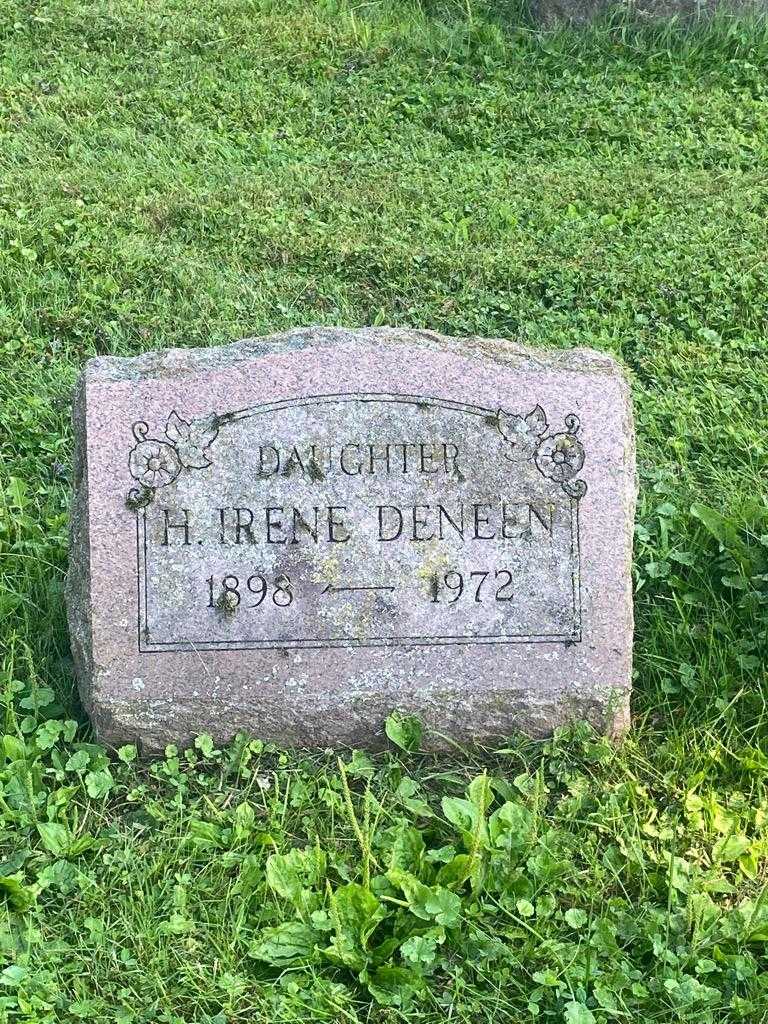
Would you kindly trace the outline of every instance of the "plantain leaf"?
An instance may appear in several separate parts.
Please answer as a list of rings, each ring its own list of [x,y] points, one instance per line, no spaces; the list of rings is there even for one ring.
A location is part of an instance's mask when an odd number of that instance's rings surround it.
[[[276,967],[284,967],[301,963],[309,963],[318,959],[319,951],[315,948],[322,935],[314,929],[299,921],[292,921],[264,929],[258,938],[251,943],[248,952],[251,957],[268,963]]]
[[[400,826],[393,844],[390,859],[390,867],[397,868],[412,872],[418,876],[422,871],[425,849],[425,844],[420,832],[412,826],[403,821]]]
[[[361,982],[365,984],[370,994],[377,1003],[384,1006],[406,1007],[425,987],[424,979],[418,971],[404,967],[390,966],[378,967],[374,972],[363,972],[360,977]]]
[[[331,945],[324,950],[325,956],[333,962],[360,971],[365,968],[370,958],[368,947],[368,940],[377,926],[387,915],[387,910],[370,890],[356,883],[350,883],[334,891],[330,899],[329,913],[334,929]]]
[[[419,720],[413,716],[405,715],[395,711],[385,721],[385,731],[388,738],[398,747],[408,752],[417,750],[421,742],[423,729]]]
[[[0,876],[0,898],[8,904],[12,910],[19,912],[24,912],[34,903],[35,897],[33,891],[22,884],[17,877],[9,876]]]

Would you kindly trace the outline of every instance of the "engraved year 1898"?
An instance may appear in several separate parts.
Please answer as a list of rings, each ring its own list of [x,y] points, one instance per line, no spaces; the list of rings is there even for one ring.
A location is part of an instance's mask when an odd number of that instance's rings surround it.
[[[270,595],[271,603],[279,607],[289,607],[295,598],[291,580],[286,574],[279,574],[272,582],[260,573],[254,573],[243,580],[234,574],[225,575],[218,582],[212,574],[206,581],[209,593],[208,607],[234,611],[245,599],[249,608],[258,608]]]

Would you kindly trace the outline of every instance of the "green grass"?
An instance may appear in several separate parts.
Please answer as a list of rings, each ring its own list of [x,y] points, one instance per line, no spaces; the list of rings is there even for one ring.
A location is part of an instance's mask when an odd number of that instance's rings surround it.
[[[768,747],[765,666],[768,649],[768,260],[768,33],[762,24],[723,20],[697,31],[606,23],[587,32],[538,35],[505,5],[440,4],[151,0],[0,2],[0,448],[0,708],[0,895],[0,1021],[225,1024],[268,1022],[717,1022],[768,1021]],[[619,752],[579,728],[540,746],[515,737],[502,749],[442,759],[401,751],[379,756],[281,753],[244,739],[219,752],[203,737],[192,752],[138,766],[130,749],[111,762],[90,738],[74,693],[63,608],[71,433],[67,413],[77,369],[90,355],[205,344],[311,323],[416,325],[455,334],[505,335],[537,345],[589,344],[622,358],[633,380],[642,484],[637,528],[635,731]]]

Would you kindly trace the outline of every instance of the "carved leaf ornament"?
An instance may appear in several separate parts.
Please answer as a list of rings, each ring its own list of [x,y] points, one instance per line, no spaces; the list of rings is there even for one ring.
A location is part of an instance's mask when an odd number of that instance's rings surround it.
[[[207,448],[217,436],[218,430],[216,423],[216,417],[212,415],[189,422],[180,418],[175,411],[171,411],[166,426],[166,435],[174,445],[181,465],[187,468],[204,468],[211,464],[211,460],[208,456]]]

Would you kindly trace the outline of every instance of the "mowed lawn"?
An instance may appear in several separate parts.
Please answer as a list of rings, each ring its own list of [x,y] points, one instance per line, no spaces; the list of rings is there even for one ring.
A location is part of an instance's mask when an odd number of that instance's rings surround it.
[[[768,36],[761,26],[721,21],[705,32],[615,27],[541,35],[511,18],[505,5],[209,0],[5,0],[0,6],[0,734],[0,1021],[16,1024],[242,1024],[254,1022],[554,1022],[566,1024],[768,1021],[768,746],[765,667],[768,650]],[[204,735],[191,750],[143,764],[128,747],[111,759],[92,742],[74,690],[63,607],[71,452],[70,399],[78,368],[95,353],[135,354],[159,346],[206,345],[310,323],[411,325],[451,333],[510,337],[536,346],[592,345],[624,361],[635,393],[641,490],[636,538],[636,669],[633,734],[619,751],[581,727],[539,745],[513,736],[499,749],[434,758],[394,746],[388,755],[280,752],[245,737],[221,751]],[[389,732],[404,748],[417,743],[414,723],[392,721]]]

